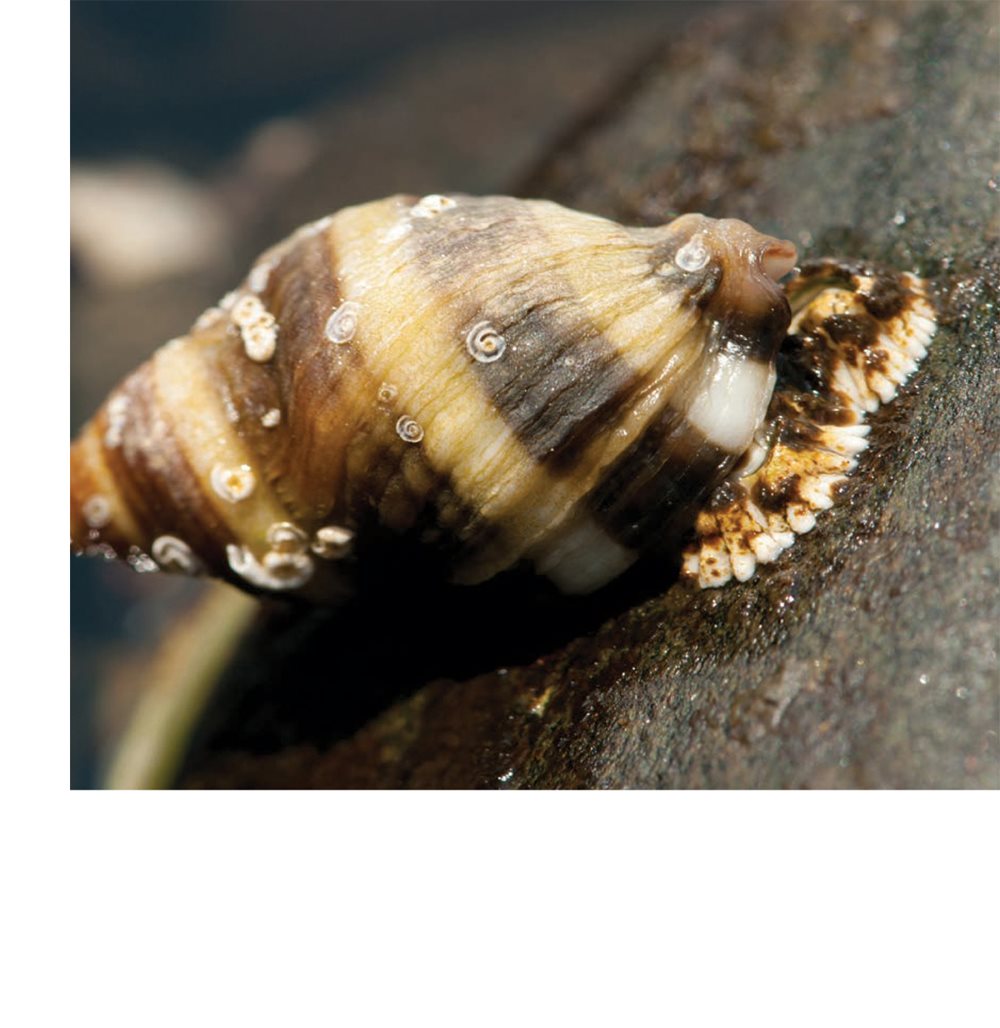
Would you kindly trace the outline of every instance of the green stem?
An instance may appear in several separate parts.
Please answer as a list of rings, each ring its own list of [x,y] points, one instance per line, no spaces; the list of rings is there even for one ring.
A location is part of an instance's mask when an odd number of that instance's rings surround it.
[[[205,708],[220,674],[259,608],[257,600],[228,586],[216,584],[162,644],[154,659],[147,685],[118,744],[105,780],[106,787],[113,789],[156,789],[169,787],[176,776],[193,728]]]

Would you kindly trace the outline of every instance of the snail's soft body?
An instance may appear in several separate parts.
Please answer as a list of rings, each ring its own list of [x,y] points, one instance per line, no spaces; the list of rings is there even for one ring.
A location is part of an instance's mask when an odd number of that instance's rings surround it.
[[[738,222],[687,214],[661,228],[628,228],[546,202],[497,197],[398,197],[346,209],[304,228],[257,260],[243,284],[119,385],[74,444],[72,454],[72,536],[77,547],[128,557],[133,566],[219,574],[251,590],[284,591],[322,601],[344,593],[385,539],[400,539],[435,557],[435,567],[458,582],[475,583],[523,563],[568,592],[589,592],[616,577],[645,552],[669,551],[706,505],[698,526],[704,545],[684,567],[705,585],[748,574],[744,551],[769,561],[787,544],[789,504],[810,504],[807,485],[827,494],[853,464],[871,397],[887,398],[918,360],[934,324],[916,279],[866,277],[866,269],[824,265],[798,283],[801,294],[840,277],[851,286],[801,303],[798,366],[817,380],[804,391],[773,395],[776,359],[793,314],[779,281],[795,264],[795,248]],[[808,440],[776,431],[777,419],[813,424]],[[837,454],[836,467],[795,465],[817,453]],[[778,470],[786,493],[774,504],[755,502],[772,493]],[[737,522],[749,512],[757,531]]]

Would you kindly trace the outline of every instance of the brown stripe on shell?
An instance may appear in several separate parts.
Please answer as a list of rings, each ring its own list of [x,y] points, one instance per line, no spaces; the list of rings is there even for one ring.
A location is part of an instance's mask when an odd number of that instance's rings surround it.
[[[377,549],[387,545],[387,533],[395,538],[391,559],[416,559],[423,550],[423,559],[442,575],[451,576],[468,551],[477,551],[497,537],[498,527],[485,519],[456,492],[448,474],[432,468],[421,448],[401,440],[396,433],[392,422],[367,424],[356,432],[349,447],[344,492],[340,505],[345,523],[356,529],[360,548],[359,559],[380,559]]]
[[[148,361],[123,383],[117,393],[129,398],[119,446],[104,449],[104,458],[140,530],[141,538],[135,541],[147,550],[158,536],[168,534],[181,538],[202,560],[218,569],[224,567],[223,545],[230,534],[203,492],[209,483],[201,482],[191,467],[174,433],[171,421],[187,412],[164,410],[157,396],[154,378],[153,361]]]
[[[445,470],[432,468],[423,447],[403,441],[396,430],[399,417],[405,414],[392,389],[384,396],[382,374],[371,367],[378,338],[372,321],[371,300],[353,289],[352,276],[343,272],[337,247],[338,217],[327,231],[302,238],[286,249],[271,270],[260,298],[278,321],[278,345],[273,360],[261,365],[244,358],[233,340],[219,352],[219,369],[232,393],[243,393],[250,417],[240,419],[240,432],[262,459],[267,476],[298,522],[311,531],[327,519],[356,533],[357,547],[370,551],[374,539],[385,545],[387,531],[397,538],[399,552],[411,541],[434,542],[442,564],[495,534],[495,529],[458,497]],[[362,302],[355,335],[341,345],[326,336],[327,319],[344,301]],[[260,426],[259,413],[272,405],[282,410],[282,422],[272,429]],[[345,253],[373,245],[374,232],[359,240],[345,233],[341,244]],[[376,290],[384,311],[391,311],[399,296],[383,282]],[[401,197],[392,203],[414,203],[416,197]]]
[[[527,453],[555,473],[569,472],[598,427],[609,424],[643,382],[611,342],[588,320],[569,281],[553,269],[522,260],[522,253],[540,249],[538,241],[546,236],[544,223],[530,207],[501,198],[460,198],[458,209],[436,219],[414,219],[412,253],[430,288],[441,294],[454,314],[456,347],[463,347],[466,336],[479,322],[486,322],[507,342],[502,358],[488,363],[468,361],[489,402],[515,433]],[[488,290],[469,269],[507,264],[510,268],[505,288]],[[448,219],[463,218],[465,231],[448,230]]]
[[[705,314],[716,319],[712,331],[711,346],[738,353],[744,358],[772,364],[785,338],[790,318],[788,301],[782,296],[780,301],[762,311],[750,313],[737,309],[717,310],[711,305]]]
[[[93,546],[109,546],[119,556],[124,555],[138,536],[139,529],[123,495],[120,485],[116,482],[104,459],[102,440],[108,425],[101,410],[85,428],[71,446],[70,514],[72,546],[83,553]],[[95,497],[98,503],[106,504],[110,517],[105,523],[94,526],[92,517],[88,518],[88,504],[95,502]]]
[[[274,453],[267,470],[275,489],[296,516],[307,520],[326,516],[334,506],[344,477],[344,454],[352,430],[336,400],[356,387],[357,370],[362,361],[363,348],[358,345],[335,345],[325,336],[326,321],[344,299],[337,285],[337,258],[327,232],[305,237],[286,254],[271,273],[263,299],[279,325],[276,354],[266,372],[274,376],[280,402],[273,404],[282,411],[279,427],[260,433],[274,432],[281,446],[270,440],[266,445]]]
[[[572,214],[583,221],[569,226],[557,245],[546,238],[535,205],[460,197],[455,208],[435,219],[414,220],[408,242],[414,271],[459,328],[434,345],[463,351],[466,331],[483,322],[502,335],[507,345],[501,359],[481,363],[466,357],[464,364],[489,399],[491,413],[498,414],[548,481],[539,485],[548,504],[560,495],[558,510],[542,525],[522,507],[538,505],[539,494],[525,487],[532,477],[527,468],[522,474],[525,485],[520,507],[507,507],[500,527],[506,545],[480,548],[461,575],[471,582],[492,574],[527,552],[545,554],[554,549],[609,461],[613,462],[673,395],[693,385],[704,362],[703,333],[690,293],[697,276],[651,277],[646,252],[650,243],[600,220]],[[707,486],[700,484],[699,468],[710,456],[706,445],[699,454],[691,451],[687,474],[699,482],[687,487],[683,467],[670,468],[684,490],[701,494],[719,478],[713,463]],[[636,290],[618,290],[611,300],[591,279],[595,250],[616,282],[635,276]],[[644,533],[661,539],[665,528],[659,506]],[[645,320],[638,349],[626,328],[639,313]],[[587,272],[569,274],[578,245],[587,258]],[[594,318],[602,319],[616,332],[614,342],[598,329]],[[492,277],[469,275],[469,268],[489,269]],[[547,255],[548,265],[529,258],[533,252]],[[727,454],[727,468],[736,459]],[[596,242],[587,232],[603,236]],[[443,229],[452,218],[452,231]]]
[[[121,383],[115,393],[128,399],[127,417],[121,420],[118,434],[120,441],[115,447],[108,447],[102,442],[108,427],[106,404],[98,413],[93,425],[100,437],[100,456],[115,482],[120,498],[135,526],[136,536],[131,542],[147,546],[161,531],[156,510],[156,497],[152,487],[147,488],[146,478],[156,478],[136,443],[137,433],[149,432],[149,412],[142,406],[136,411],[136,404],[144,405],[152,392],[148,388],[150,369],[148,361]]]
[[[617,541],[633,549],[667,549],[675,542],[676,536],[693,518],[699,503],[730,471],[740,456],[713,445],[689,423],[683,413],[668,405],[653,419],[645,432],[607,471],[586,501],[597,522]]]
[[[282,394],[280,377],[276,370],[277,355],[268,362],[256,362],[247,357],[239,331],[233,327],[220,324],[204,331],[198,338],[206,343],[202,352],[206,369],[233,424],[233,429],[254,456],[255,473],[270,484],[282,502],[289,510],[297,513],[296,498],[286,479],[286,469],[292,464],[290,435],[287,429],[286,402]],[[278,347],[293,350],[297,348],[297,341],[280,326]],[[266,427],[262,421],[267,412],[275,409],[281,412],[278,426]]]
[[[295,453],[295,468],[279,468],[274,484],[296,515],[312,526],[326,517],[355,531],[361,547],[370,539],[385,539],[380,527],[399,537],[400,544],[432,534],[445,563],[449,557],[495,533],[456,494],[445,471],[432,468],[422,447],[405,442],[398,434],[397,421],[406,414],[392,396],[382,397],[383,379],[371,369],[373,338],[367,298],[363,301],[354,338],[340,346],[326,337],[326,320],[343,302],[356,300],[349,279],[340,272],[334,231],[299,241],[272,271],[263,298],[280,323],[279,344],[274,362],[281,397],[287,397],[282,423],[274,429],[260,430],[283,440],[281,453]],[[382,303],[390,310],[396,295],[383,283]],[[308,477],[312,490],[304,503],[301,482]],[[416,197],[399,197],[400,203],[415,202]],[[352,239],[347,247],[360,245]]]

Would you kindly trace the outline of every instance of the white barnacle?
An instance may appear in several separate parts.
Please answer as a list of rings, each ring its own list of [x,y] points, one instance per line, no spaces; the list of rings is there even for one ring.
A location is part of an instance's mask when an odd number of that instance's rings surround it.
[[[302,529],[290,522],[276,522],[270,526],[266,536],[268,544],[274,552],[285,554],[304,552],[308,544],[308,537]]]
[[[451,208],[456,207],[456,201],[449,197],[438,194],[428,194],[412,207],[410,212],[413,217],[428,218],[436,216]]]
[[[128,397],[118,393],[108,403],[106,408],[107,426],[104,437],[104,446],[113,450],[121,444],[127,417],[129,402]]]
[[[273,258],[271,259],[259,261],[251,270],[248,276],[247,281],[248,288],[254,293],[259,294],[263,292],[267,287],[271,273],[278,263],[277,259]]]
[[[224,311],[228,312],[232,310],[239,298],[239,294],[237,290],[232,290],[223,296],[218,303],[218,307]]]
[[[341,526],[329,525],[317,530],[311,547],[312,551],[322,558],[329,559],[335,559],[345,556],[350,550],[355,534],[350,530]]]
[[[677,266],[682,270],[690,272],[701,270],[708,262],[710,254],[699,232],[697,233],[683,246],[678,250],[674,258]]]
[[[312,576],[314,569],[314,562],[308,554],[302,553],[289,553],[270,551],[264,555],[262,564],[265,571],[273,580],[281,585],[271,585],[270,588],[295,588],[302,585]]]
[[[250,326],[257,322],[265,312],[265,308],[261,300],[253,294],[244,294],[233,306],[230,315],[234,323],[241,328]]]
[[[107,561],[113,560],[117,558],[117,553],[113,547],[106,543],[91,543],[86,546],[83,551],[83,555],[99,557]]]
[[[246,354],[252,360],[259,363],[264,363],[270,360],[275,354],[277,335],[277,325],[273,316],[268,311],[263,311],[260,317],[253,324],[241,327],[241,334]]]
[[[160,567],[165,570],[178,572],[189,575],[197,575],[203,571],[202,563],[186,542],[176,536],[167,534],[157,537],[154,541],[151,548],[152,557]]]
[[[213,489],[221,498],[234,503],[245,499],[253,493],[256,483],[256,478],[250,466],[246,464],[241,464],[237,466],[226,466],[222,464],[217,464],[211,469],[210,480]]]
[[[333,310],[326,323],[325,334],[330,341],[336,344],[343,344],[349,342],[354,336],[357,330],[360,305],[354,301],[346,300]]]
[[[313,561],[307,554],[287,554],[267,553],[263,563],[258,560],[246,545],[228,544],[226,548],[227,560],[232,571],[249,583],[259,588],[278,591],[296,588],[305,583],[313,574]]]
[[[281,412],[279,408],[271,408],[262,415],[260,419],[261,425],[266,428],[273,428],[280,424],[281,420]]]
[[[158,572],[160,569],[156,562],[147,554],[142,551],[138,546],[131,545],[128,550],[126,560],[129,566],[137,573],[141,574]]]
[[[421,442],[424,437],[424,431],[418,422],[408,415],[402,415],[396,422],[396,432],[403,441],[415,444]]]
[[[377,395],[378,403],[386,405],[391,404],[399,393],[397,387],[387,382],[383,382],[378,389]]]
[[[101,495],[94,495],[84,502],[81,509],[84,519],[88,527],[92,529],[99,529],[104,527],[111,521],[112,515],[111,505],[107,498]]]
[[[469,354],[477,361],[481,363],[491,363],[499,359],[503,354],[506,348],[506,340],[487,321],[481,321],[472,327],[466,335],[466,347]]]

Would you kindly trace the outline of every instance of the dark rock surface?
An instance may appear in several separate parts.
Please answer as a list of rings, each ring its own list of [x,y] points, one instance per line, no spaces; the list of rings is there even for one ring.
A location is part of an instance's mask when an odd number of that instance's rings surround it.
[[[660,222],[685,209],[738,217],[799,242],[804,255],[860,256],[915,270],[931,278],[942,322],[929,356],[899,400],[873,417],[871,444],[841,502],[780,560],[744,584],[693,593],[655,568],[601,596],[570,604],[501,583],[474,596],[399,594],[366,599],[337,615],[276,609],[237,659],[191,753],[182,783],[190,786],[483,788],[844,787],[997,787],[998,783],[998,509],[1000,232],[997,153],[999,7],[995,4],[794,5],[716,10],[638,69],[629,84],[567,133],[521,181],[521,190],[629,221]]]

